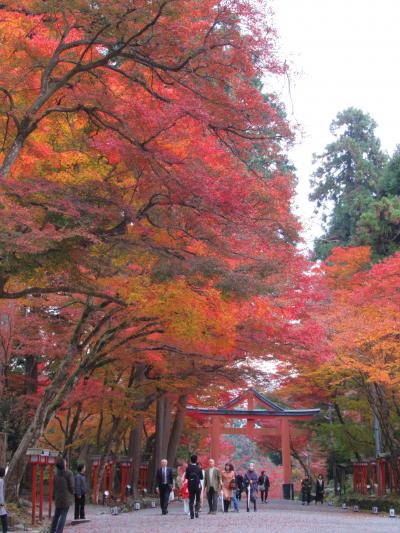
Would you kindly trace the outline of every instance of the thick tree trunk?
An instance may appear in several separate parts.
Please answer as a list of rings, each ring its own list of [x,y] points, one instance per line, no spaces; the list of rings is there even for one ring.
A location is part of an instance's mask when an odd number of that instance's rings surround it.
[[[369,399],[372,411],[377,416],[382,435],[383,447],[384,447],[383,451],[387,451],[393,456],[395,456],[400,448],[400,443],[396,436],[394,428],[391,422],[390,411],[391,411],[386,392],[381,385],[375,383],[370,386],[369,393]]]
[[[112,448],[113,443],[117,441],[121,435],[121,418],[114,418],[111,429],[109,432],[104,445],[102,456],[99,467],[98,480],[99,478],[98,494],[94,496],[98,499],[95,501],[98,501],[99,496],[102,492],[103,488],[102,482],[105,470],[106,463],[106,459],[110,456]]]
[[[3,432],[0,432],[0,466],[5,467],[6,463],[7,455],[7,434]]]
[[[25,360],[26,385],[26,394],[33,394],[37,392],[38,384],[38,361],[37,357],[33,356],[28,356]]]
[[[167,458],[167,453],[170,434],[172,414],[172,400],[169,394],[162,397],[164,404],[163,412],[164,410],[164,415],[162,427],[161,444],[161,459]]]
[[[23,134],[19,134],[15,139],[14,143],[13,143],[5,157],[3,162],[0,168],[0,178],[6,178],[10,171],[22,148],[27,135]]]
[[[163,435],[164,425],[165,407],[164,396],[160,396],[157,400],[156,405],[156,416],[155,439],[155,445],[154,452],[151,464],[151,468],[150,489],[152,493],[155,487],[155,483],[156,471],[160,464],[162,458],[163,444]]]
[[[61,364],[51,385],[45,391],[33,417],[31,422],[21,440],[18,447],[11,460],[6,478],[6,490],[9,500],[17,500],[19,488],[23,476],[26,464],[26,453],[29,447],[34,446],[43,433],[46,426],[51,419],[59,405],[59,402],[64,400],[73,387],[79,376],[76,372],[65,381],[65,377],[68,373],[75,359],[77,352],[75,346],[70,346],[68,353]]]
[[[181,395],[178,399],[174,421],[171,431],[168,446],[167,456],[168,462],[170,466],[174,466],[176,460],[177,450],[182,433],[183,429],[187,403],[188,399],[188,395]]]
[[[141,461],[141,456],[142,440],[144,421],[144,415],[142,414],[137,417],[137,424],[131,431],[129,442],[129,455],[132,460],[131,481],[133,489],[134,495],[136,496],[138,489],[139,476],[139,472]]]

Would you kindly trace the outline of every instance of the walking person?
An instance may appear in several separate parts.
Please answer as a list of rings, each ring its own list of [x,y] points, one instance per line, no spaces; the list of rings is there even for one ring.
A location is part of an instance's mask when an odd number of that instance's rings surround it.
[[[189,508],[189,498],[188,481],[186,478],[186,472],[187,464],[182,464],[181,468],[180,468],[178,473],[179,479],[179,494],[183,501],[184,507],[184,514],[188,516],[190,515]]]
[[[231,482],[232,494],[232,502],[235,512],[239,512],[239,505],[237,497],[237,490],[238,492],[237,483],[237,476],[235,471],[234,470],[233,465],[231,465],[233,469],[234,473],[234,480],[235,481]]]
[[[54,486],[53,490],[55,505],[55,510],[51,526],[50,533],[62,533],[64,529],[65,524],[69,508],[72,505],[74,496],[74,477],[72,472],[67,467],[66,459],[59,459],[56,464],[56,473],[54,477]]]
[[[304,479],[301,482],[302,506],[303,504],[304,506],[307,501],[307,505],[309,505],[311,500],[311,496],[312,482],[309,475],[306,475]]]
[[[224,470],[221,474],[222,487],[223,495],[223,508],[224,512],[228,512],[232,500],[233,490],[236,490],[236,485],[234,469],[232,464],[226,462]]]
[[[156,490],[159,494],[161,510],[162,510],[162,515],[168,514],[168,507],[170,495],[173,485],[173,475],[172,468],[168,467],[168,463],[167,459],[162,459],[161,464],[156,473]]]
[[[242,495],[242,494],[244,487],[244,479],[242,473],[241,475],[241,471],[238,471],[236,478],[237,488],[237,498],[240,502]]]
[[[198,518],[199,516],[200,503],[201,491],[201,481],[203,478],[203,474],[202,469],[198,466],[197,461],[197,455],[192,455],[190,459],[190,463],[186,470],[186,479],[188,480],[189,502],[189,510],[191,519]]]
[[[198,465],[202,472],[203,477],[200,482],[201,486],[200,506],[200,510],[202,510],[204,505],[204,501],[205,487],[204,488],[205,480],[205,471],[202,467],[202,463],[198,463]]]
[[[261,500],[262,503],[267,503],[269,489],[270,483],[269,478],[264,470],[263,472],[262,470],[261,474],[258,479],[258,484],[260,492]]]
[[[4,467],[0,467],[0,516],[2,527],[2,529],[3,533],[7,533],[8,529],[8,519],[7,512],[5,506],[4,482],[5,473],[5,469]]]
[[[87,491],[86,470],[84,464],[79,464],[77,470],[77,474],[75,477],[75,511],[74,516],[75,520],[81,519],[85,519],[85,503]]]
[[[258,477],[254,469],[254,463],[249,463],[248,471],[244,474],[244,484],[246,488],[247,500],[247,512],[251,511],[250,510],[250,502],[252,502],[254,506],[254,512],[258,511],[257,510],[256,502],[258,489]]]
[[[212,458],[209,461],[209,467],[206,471],[205,476],[205,491],[206,491],[209,508],[209,514],[217,514],[218,495],[221,489],[222,483],[221,478],[221,474],[218,468],[215,467],[215,462]]]
[[[319,501],[322,505],[323,504],[324,496],[324,480],[322,474],[319,474],[317,479],[316,481],[315,490],[316,494],[315,499],[315,503],[316,505]]]

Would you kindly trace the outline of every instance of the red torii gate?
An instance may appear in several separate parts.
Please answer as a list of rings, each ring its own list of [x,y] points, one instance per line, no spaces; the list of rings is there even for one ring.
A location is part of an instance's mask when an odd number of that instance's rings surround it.
[[[280,433],[281,441],[283,476],[283,497],[290,500],[293,494],[290,437],[291,430],[290,421],[309,420],[321,411],[318,409],[286,409],[273,402],[255,390],[251,389],[232,400],[221,408],[209,408],[187,407],[187,414],[210,418],[210,434],[211,438],[210,455],[218,462],[220,454],[220,439],[222,434],[241,434],[253,438],[260,435],[273,436]],[[244,427],[223,427],[225,419],[242,419],[248,421]],[[247,408],[235,408],[242,403],[247,403]],[[262,426],[256,428],[256,423]],[[257,404],[262,408],[256,408]]]

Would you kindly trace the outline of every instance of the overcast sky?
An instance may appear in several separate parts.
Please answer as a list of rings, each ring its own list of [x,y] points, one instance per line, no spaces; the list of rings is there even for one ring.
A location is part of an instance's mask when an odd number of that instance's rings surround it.
[[[275,16],[275,23],[280,39],[280,56],[286,59],[291,69],[290,81],[291,99],[289,95],[289,84],[282,82],[281,97],[286,103],[291,120],[300,123],[303,133],[292,155],[292,159],[298,170],[299,181],[297,202],[299,211],[306,228],[308,242],[319,232],[319,223],[312,215],[312,207],[308,202],[309,180],[312,169],[312,153],[319,153],[332,138],[329,133],[329,124],[338,112],[350,106],[357,107],[371,114],[378,124],[377,134],[380,138],[384,149],[391,153],[400,141],[400,0],[271,0]]]

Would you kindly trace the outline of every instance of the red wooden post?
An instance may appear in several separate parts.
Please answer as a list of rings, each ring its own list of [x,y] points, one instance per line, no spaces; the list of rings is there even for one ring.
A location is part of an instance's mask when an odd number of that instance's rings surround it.
[[[32,525],[35,525],[36,515],[36,484],[37,468],[37,464],[33,462],[32,471]]]
[[[51,518],[52,507],[53,489],[53,478],[54,470],[53,472],[54,466],[53,464],[50,464],[49,481],[49,491],[48,510],[48,517]]]
[[[375,490],[376,473],[375,471],[376,467],[376,463],[374,461],[370,463],[371,481],[371,491],[374,492]]]
[[[385,494],[386,494],[386,463],[385,459],[381,458],[377,460],[378,464],[378,495],[381,496]]]
[[[107,489],[107,481],[108,469],[108,465],[106,465],[104,469],[103,482],[103,494]]]
[[[364,463],[362,469],[363,467],[363,494],[367,494],[368,492],[368,487],[367,489],[368,481],[368,463]]]
[[[144,464],[145,465],[140,465],[139,470],[139,481],[138,486],[139,484],[139,490],[143,490],[147,485],[148,477],[148,465]]]
[[[124,501],[125,499],[126,478],[127,473],[126,470],[127,468],[125,464],[123,462],[121,465],[121,493],[120,497],[121,501]]]
[[[213,416],[211,419],[211,436],[210,457],[215,460],[216,465],[218,465],[220,453],[220,448],[221,426],[221,421],[219,416]]]
[[[356,492],[360,492],[362,491],[361,486],[361,467],[360,463],[356,462],[353,462],[353,491]]]
[[[41,458],[40,468],[39,487],[39,520],[43,520],[43,491],[44,475],[44,471],[45,465],[42,461],[43,458]]]
[[[292,481],[291,456],[290,447],[290,431],[289,422],[288,418],[284,417],[281,420],[281,437],[282,455],[283,477],[283,484],[290,484]]]
[[[247,418],[247,435],[249,439],[253,439],[254,437],[255,431],[254,433],[255,427],[255,419],[253,418]],[[254,397],[252,393],[249,393],[248,397],[247,398],[248,410],[250,411],[254,410],[255,407],[254,402]]]
[[[93,503],[97,503],[98,483],[98,470],[99,466],[97,464],[93,464],[93,497],[92,499]]]

